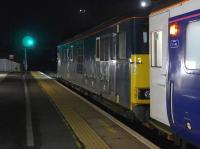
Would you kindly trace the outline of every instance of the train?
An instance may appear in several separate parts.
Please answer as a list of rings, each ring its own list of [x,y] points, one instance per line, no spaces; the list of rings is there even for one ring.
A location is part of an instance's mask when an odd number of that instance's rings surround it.
[[[183,142],[187,141],[199,147],[200,147],[200,120],[199,116],[200,112],[200,83],[200,55],[199,51],[200,47],[200,4],[199,0],[183,0],[158,10],[152,11],[148,18],[144,17],[133,17],[113,19],[98,26],[84,33],[67,40],[57,46],[58,51],[57,76],[58,78],[73,84],[102,98],[129,110],[133,114],[135,119],[143,123],[148,123],[158,130],[174,136]]]
[[[81,35],[79,35],[69,40],[58,46],[58,77],[68,81],[115,103],[134,112],[133,113],[136,118],[142,121],[147,118],[150,100],[149,76],[148,70],[149,64],[148,34],[148,22],[146,18],[129,17],[127,18],[119,18],[113,19]]]

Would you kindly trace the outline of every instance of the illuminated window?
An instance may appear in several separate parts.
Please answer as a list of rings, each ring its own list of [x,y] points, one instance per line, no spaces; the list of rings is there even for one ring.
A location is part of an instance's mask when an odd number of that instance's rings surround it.
[[[190,69],[200,69],[200,21],[195,21],[197,22],[192,22],[188,24],[186,34],[186,59],[185,63],[187,68]]]
[[[154,31],[156,32],[152,32],[152,39],[151,48],[152,46],[151,53],[151,65],[154,67],[162,67],[162,31]]]

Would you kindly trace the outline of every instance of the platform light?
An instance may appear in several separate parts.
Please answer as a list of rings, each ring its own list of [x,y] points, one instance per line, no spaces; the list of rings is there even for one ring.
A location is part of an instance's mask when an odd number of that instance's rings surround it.
[[[35,41],[33,37],[29,36],[25,36],[22,40],[22,43],[24,47],[24,67],[26,72],[28,70],[27,57],[27,50],[28,48],[32,48],[35,44]]]
[[[29,47],[33,47],[35,43],[34,39],[30,36],[27,36],[23,38],[23,46],[27,48]]]
[[[140,7],[145,8],[150,6],[151,4],[151,0],[140,0]]]
[[[142,1],[141,3],[141,7],[147,7],[147,2],[146,1]]]
[[[180,30],[180,28],[178,24],[172,24],[170,27],[170,35],[173,36],[177,36],[179,34]]]

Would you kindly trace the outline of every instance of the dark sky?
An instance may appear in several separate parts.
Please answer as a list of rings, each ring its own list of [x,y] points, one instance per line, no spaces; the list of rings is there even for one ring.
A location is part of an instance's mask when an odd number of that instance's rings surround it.
[[[8,54],[12,54],[16,55],[16,60],[21,62],[23,57],[23,49],[21,41],[24,36],[28,34],[32,36],[36,39],[36,44],[34,48],[29,50],[28,56],[29,60],[29,64],[32,69],[39,69],[50,68],[51,65],[53,69],[54,68],[52,64],[56,62],[56,45],[66,39],[71,37],[76,34],[80,33],[104,21],[117,16],[130,15],[141,15],[147,14],[147,9],[140,8],[139,1],[141,0],[47,0],[28,0],[24,1],[16,0],[2,0],[0,6],[0,17],[1,21],[0,26],[0,57],[8,57]],[[81,8],[87,10],[87,14],[83,15],[78,12]]]

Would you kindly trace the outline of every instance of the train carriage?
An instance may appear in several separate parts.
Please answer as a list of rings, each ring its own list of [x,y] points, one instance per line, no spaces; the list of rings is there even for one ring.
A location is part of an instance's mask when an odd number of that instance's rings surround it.
[[[199,86],[200,78],[200,51],[200,0],[185,0],[181,2],[157,12],[153,12],[150,16],[150,45],[151,51],[150,58],[151,68],[150,72],[151,76],[151,103],[150,114],[151,118],[170,127],[177,136],[179,136],[185,140],[197,145],[200,146],[200,120],[199,116],[200,112],[200,84]]]
[[[130,18],[115,19],[100,25],[93,29],[85,33],[68,40],[58,46],[58,77],[63,79],[84,89],[113,102],[133,112],[136,117],[141,121],[148,119],[149,107],[149,59],[148,52],[149,54],[148,45],[148,19],[136,17],[128,17]]]

